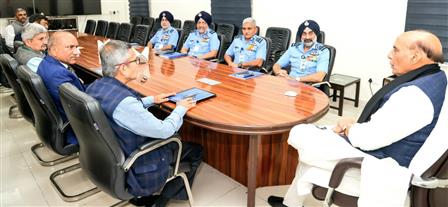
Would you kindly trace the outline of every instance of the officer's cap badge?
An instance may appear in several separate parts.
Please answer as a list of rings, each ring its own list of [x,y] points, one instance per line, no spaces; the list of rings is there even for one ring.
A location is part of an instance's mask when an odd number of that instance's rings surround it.
[[[305,21],[304,26],[309,26],[309,22],[307,21]]]

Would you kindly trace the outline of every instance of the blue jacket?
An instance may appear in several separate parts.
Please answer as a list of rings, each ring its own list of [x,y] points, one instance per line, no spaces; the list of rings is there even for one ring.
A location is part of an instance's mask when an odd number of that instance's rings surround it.
[[[75,74],[70,71],[60,62],[48,54],[42,61],[39,65],[37,70],[37,74],[41,77],[47,89],[55,104],[57,109],[61,116],[63,121],[65,122],[67,121],[67,117],[61,103],[59,93],[59,86],[64,83],[71,83],[81,91],[84,91],[85,89],[83,85]],[[77,140],[72,130],[70,128],[65,134],[66,142],[72,144],[77,144]]]
[[[86,92],[97,100],[98,100],[110,123],[126,156],[128,156],[142,144],[156,139],[140,136],[118,125],[113,118],[113,113],[118,104],[125,98],[130,96],[140,100],[139,95],[134,91],[114,78],[104,77],[104,78],[97,80],[88,87]],[[173,159],[173,151],[169,145],[167,145],[152,152],[144,155],[137,159],[132,168],[128,171],[126,181],[129,193],[136,196],[148,196],[160,190],[164,185],[169,175],[169,165]]]

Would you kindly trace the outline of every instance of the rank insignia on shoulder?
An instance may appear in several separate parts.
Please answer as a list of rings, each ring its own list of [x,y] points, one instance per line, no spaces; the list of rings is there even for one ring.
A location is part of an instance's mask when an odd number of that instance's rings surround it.
[[[296,42],[298,43],[293,43],[292,42],[291,47],[299,47],[301,44],[301,42]]]
[[[255,41],[259,43],[261,43],[263,39],[264,38],[259,37],[255,37]]]
[[[212,30],[211,29],[209,33],[212,34],[216,33],[216,32]]]

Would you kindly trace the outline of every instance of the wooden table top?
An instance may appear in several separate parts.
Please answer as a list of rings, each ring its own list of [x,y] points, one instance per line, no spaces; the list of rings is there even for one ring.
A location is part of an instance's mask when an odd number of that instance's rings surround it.
[[[129,86],[145,96],[154,95],[161,93],[178,92],[193,87],[200,88],[214,93],[218,96],[199,103],[187,113],[185,120],[195,125],[225,133],[253,135],[274,134],[289,131],[294,125],[311,122],[320,118],[329,110],[329,98],[318,89],[289,79],[266,75],[247,80],[237,79],[229,75],[243,70],[225,65],[189,57],[185,57],[169,60],[151,54],[148,69],[151,76],[145,83],[131,82]],[[105,40],[101,37],[85,35],[77,37],[81,48],[81,55],[77,62],[77,66],[93,71],[98,70],[100,66],[98,59],[97,40]],[[208,78],[222,83],[213,86],[196,81],[201,78]],[[162,104],[163,109],[172,110],[176,105],[172,103],[167,102]],[[283,95],[287,91],[294,91],[299,94],[295,97],[290,97]]]

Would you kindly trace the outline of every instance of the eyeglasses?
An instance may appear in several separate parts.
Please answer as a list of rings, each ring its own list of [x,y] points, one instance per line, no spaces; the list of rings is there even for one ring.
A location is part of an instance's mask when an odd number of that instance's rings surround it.
[[[146,64],[148,61],[146,57],[142,56],[137,56],[136,59],[129,61],[114,65],[116,66],[123,65],[129,65],[129,64],[134,62],[138,65]]]

